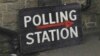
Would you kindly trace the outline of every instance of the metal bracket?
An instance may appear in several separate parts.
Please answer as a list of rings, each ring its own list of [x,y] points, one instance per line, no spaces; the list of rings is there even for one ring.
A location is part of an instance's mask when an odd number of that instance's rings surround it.
[[[86,0],[86,4],[84,6],[82,3],[82,11],[84,11],[88,10],[91,6],[91,0]]]

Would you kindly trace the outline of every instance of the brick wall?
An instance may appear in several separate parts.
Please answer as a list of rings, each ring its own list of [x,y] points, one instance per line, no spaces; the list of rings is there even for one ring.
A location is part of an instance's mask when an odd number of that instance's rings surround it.
[[[18,15],[18,11],[23,8],[37,7],[38,6],[37,1],[38,0],[0,0],[0,26],[8,29],[15,30],[17,29],[17,23]],[[99,24],[97,24],[99,27],[100,17],[100,0],[92,0],[92,5],[90,9],[88,9],[88,11],[82,13],[83,24],[84,22],[86,23],[90,20],[88,19],[93,19],[97,21],[95,22]],[[62,0],[63,2],[63,4],[77,2],[81,4],[86,2],[84,1],[86,0]],[[40,53],[40,56],[46,55],[45,54],[45,53]],[[1,46],[3,45],[0,44],[0,48],[3,48]],[[47,53],[48,55],[50,54],[48,53]],[[1,36],[4,37],[6,36]],[[4,56],[3,54],[2,56]],[[5,56],[7,56],[6,54]]]
[[[37,0],[0,0],[0,27],[2,27],[12,30],[16,31],[17,27],[18,11],[23,8],[36,7],[37,5]],[[0,34],[0,39],[3,39],[1,40],[0,41],[0,56],[10,56],[7,54],[10,50],[9,51],[9,46],[8,42],[6,42],[8,37],[9,36],[7,36]]]
[[[23,8],[36,7],[37,5],[37,0],[0,0],[0,26],[6,28],[13,30],[16,30],[17,29],[16,20],[17,22],[18,11]]]

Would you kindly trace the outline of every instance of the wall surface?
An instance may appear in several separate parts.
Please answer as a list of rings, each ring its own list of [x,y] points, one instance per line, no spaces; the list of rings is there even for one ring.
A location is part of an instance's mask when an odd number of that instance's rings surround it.
[[[16,23],[18,15],[18,11],[23,8],[36,7],[37,5],[37,0],[0,0],[0,26],[6,28],[13,30],[16,30],[16,25],[17,27]]]
[[[0,27],[2,27],[12,30],[17,31],[18,26],[17,25],[18,13],[20,9],[33,7],[37,7],[38,5],[38,0],[0,0]],[[99,25],[100,21],[100,0],[92,0],[92,3],[91,8],[90,8],[86,11],[82,12],[82,16],[83,24],[85,29],[91,28],[89,25],[88,27],[89,22],[94,22],[95,25],[93,27],[96,28],[94,27],[98,28],[100,24]],[[85,0],[62,0],[62,2],[63,4],[77,2],[81,4],[84,4],[85,2]],[[8,44],[2,44],[0,42],[0,53],[1,53],[2,53],[2,48],[4,51],[5,49],[3,49],[3,46],[4,45],[5,46]],[[0,38],[3,38],[8,36],[0,36]],[[43,56],[44,53],[41,53],[38,55]],[[48,5],[51,3],[47,3]],[[6,51],[3,52],[4,53],[6,53]],[[4,55],[2,55],[0,54],[1,55],[0,56],[4,56]],[[8,56],[6,54],[5,56]]]
[[[38,5],[38,0],[0,0],[0,26],[6,28],[13,30],[16,30],[17,28],[17,22],[16,24],[18,17],[18,12],[20,9],[33,7],[37,7]],[[86,21],[87,19],[86,20],[87,14],[90,15],[90,19],[91,17],[91,13],[93,17],[94,15],[92,14],[96,14],[99,15],[100,11],[100,7],[99,4],[100,6],[100,1],[98,0],[92,0],[92,5],[90,9],[85,13],[86,14],[82,16],[85,17]],[[64,4],[77,2],[81,4],[85,4],[85,0],[62,0],[63,5]],[[53,4],[50,4],[48,1],[47,5],[51,5]],[[56,2],[52,3],[55,4],[54,3],[56,4]],[[89,19],[89,16],[88,17]]]

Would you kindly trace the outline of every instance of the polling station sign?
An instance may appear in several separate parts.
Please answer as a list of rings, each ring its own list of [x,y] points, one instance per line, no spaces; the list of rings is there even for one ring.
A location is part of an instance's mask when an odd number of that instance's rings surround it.
[[[82,39],[82,27],[81,23],[80,6],[79,4],[67,4],[69,5],[54,6],[42,7],[36,8],[32,8],[22,9],[19,13],[19,18],[18,20],[20,28],[20,48],[22,53],[25,54],[29,53],[42,51],[52,49],[58,48],[65,47],[72,45],[75,45],[80,43]]]

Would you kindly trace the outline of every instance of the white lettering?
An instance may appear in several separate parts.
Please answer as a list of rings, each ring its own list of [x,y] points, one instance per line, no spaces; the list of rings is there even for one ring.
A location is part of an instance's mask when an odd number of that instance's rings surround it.
[[[71,38],[75,37],[73,36],[78,37],[78,27],[76,25],[74,30],[71,26],[70,28],[70,32]]]
[[[24,27],[27,28],[27,23],[31,21],[31,17],[29,16],[24,16]]]
[[[61,22],[68,21],[68,12],[66,10],[64,14],[64,12],[60,12],[60,16]]]
[[[33,18],[33,23],[35,26],[39,26],[41,23],[41,17],[39,15],[35,15]],[[37,21],[37,19],[38,19],[38,20]]]
[[[69,16],[70,20],[74,21],[77,20],[77,16],[72,14],[77,12],[75,11],[77,10],[71,10],[69,14]]]
[[[43,32],[35,32],[35,33],[37,36],[37,42],[40,43],[40,34]]]
[[[35,35],[32,33],[28,33],[26,36],[27,39],[31,41],[30,42],[26,42],[27,45],[30,45],[34,43],[34,39],[31,37],[29,37]]]
[[[50,42],[50,38],[46,30],[45,32],[44,30],[42,38],[42,43],[46,42],[45,41],[46,39],[49,43]]]
[[[65,28],[63,28],[60,33],[61,35],[62,40],[63,39],[67,39],[69,36],[69,30]],[[67,36],[64,36],[65,35]]]

